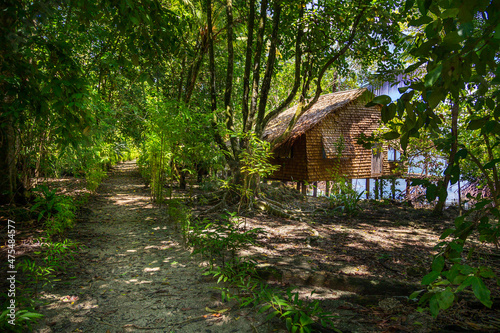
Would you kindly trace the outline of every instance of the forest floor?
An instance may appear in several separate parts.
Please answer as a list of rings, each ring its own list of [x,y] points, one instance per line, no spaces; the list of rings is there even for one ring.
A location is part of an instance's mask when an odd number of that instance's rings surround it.
[[[430,272],[433,255],[437,253],[433,247],[441,241],[439,237],[445,229],[451,227],[458,212],[457,208],[450,208],[440,217],[434,217],[430,209],[414,209],[393,201],[365,201],[361,203],[359,212],[356,216],[350,217],[333,214],[326,198],[300,197],[293,198],[288,194],[281,200],[302,217],[291,219],[270,216],[266,214],[243,218],[247,228],[262,228],[267,234],[261,238],[259,244],[243,251],[241,255],[250,256],[264,266],[270,266],[278,271],[278,279],[270,279],[271,283],[296,286],[301,296],[321,300],[322,306],[341,317],[335,326],[345,332],[379,331],[384,332],[500,332],[500,288],[492,281],[487,281],[493,297],[496,301],[492,309],[487,309],[470,294],[462,295],[458,305],[434,319],[429,314],[416,312],[418,304],[408,299],[410,293],[426,288],[420,284],[423,276]],[[472,240],[471,244],[477,250],[469,263],[490,265],[500,277],[500,254],[497,248]],[[275,194],[272,199],[280,201],[280,193],[286,193],[281,184],[274,189],[268,189],[268,194]],[[309,296],[313,290],[315,295]]]
[[[201,274],[200,261],[190,256],[190,251],[182,246],[180,233],[177,227],[171,223],[165,211],[152,205],[149,196],[149,189],[145,187],[134,162],[126,162],[117,165],[90,200],[87,206],[82,208],[76,226],[68,235],[70,239],[81,244],[73,265],[57,276],[60,281],[51,286],[43,287],[39,297],[43,303],[37,310],[45,316],[33,331],[38,333],[61,332],[109,333],[117,332],[269,332],[273,323],[264,322],[264,315],[259,315],[250,309],[241,309],[233,303],[221,303],[216,283]],[[17,242],[23,243],[17,252],[37,250],[36,242],[32,241],[35,237],[25,237],[31,232],[36,234],[36,230],[25,230],[24,235],[18,235]],[[65,190],[79,188],[72,178],[67,180]]]
[[[286,202],[295,212],[293,220],[261,214],[240,217],[240,228],[262,228],[266,233],[258,239],[258,243],[241,251],[239,255],[252,257],[263,268],[270,268],[277,273],[268,276],[268,283],[282,290],[294,286],[302,298],[319,299],[323,309],[339,316],[334,325],[343,332],[494,332],[500,329],[499,301],[490,310],[466,295],[453,308],[434,319],[429,314],[416,312],[417,304],[407,299],[411,292],[423,288],[418,282],[428,272],[440,233],[452,223],[457,210],[446,210],[444,217],[434,218],[428,210],[411,208],[388,201],[364,201],[357,216],[347,217],[334,214],[322,198],[305,198],[280,185],[268,186],[265,192],[275,200]],[[234,303],[222,303],[215,281],[202,275],[204,262],[183,246],[180,226],[170,220],[166,209],[151,205],[149,194],[134,162],[125,162],[116,166],[80,213],[78,223],[68,236],[82,245],[76,256],[75,264],[58,277],[61,281],[50,287],[46,286],[40,294],[43,304],[37,310],[45,315],[34,332],[287,332],[278,320],[264,321],[265,317],[248,308],[240,308]],[[498,250],[476,243],[480,256],[476,257],[500,272]],[[29,251],[37,250],[33,240],[37,230],[27,229],[20,237],[24,239],[22,246]],[[58,184],[62,191],[75,192],[82,186],[74,178]],[[173,196],[189,196],[200,191],[174,191]],[[490,285],[493,297],[498,301],[500,294],[497,286]],[[209,206],[193,205],[194,214],[205,211]]]

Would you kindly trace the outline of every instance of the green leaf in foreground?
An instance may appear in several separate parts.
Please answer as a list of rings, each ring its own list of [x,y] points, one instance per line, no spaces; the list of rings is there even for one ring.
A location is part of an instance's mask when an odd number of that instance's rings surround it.
[[[474,293],[474,294],[481,302],[483,304],[489,308],[491,308],[492,304],[492,302],[490,298],[490,291],[479,277],[474,276],[469,279],[468,279]]]

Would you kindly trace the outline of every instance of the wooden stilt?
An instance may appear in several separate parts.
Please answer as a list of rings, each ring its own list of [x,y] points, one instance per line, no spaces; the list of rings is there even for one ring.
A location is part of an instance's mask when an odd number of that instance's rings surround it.
[[[391,187],[392,199],[395,200],[396,192],[396,179],[395,177],[391,179]]]
[[[406,185],[405,196],[405,200],[409,201],[410,199],[410,188],[411,180],[407,178],[405,179]]]
[[[302,182],[301,184],[302,192],[303,195],[307,195],[307,187],[305,183],[306,182]]]
[[[325,192],[325,196],[328,197],[330,196],[330,182],[328,181],[326,181]]]
[[[370,178],[366,178],[365,189],[366,187],[366,199],[369,199],[370,191]]]
[[[314,182],[313,185],[313,197],[317,197],[317,190],[318,182]]]
[[[458,185],[458,201],[459,211],[459,215],[462,216],[463,214],[462,202],[461,197],[461,187],[460,180],[459,178]]]
[[[379,198],[379,180],[377,177],[375,180],[375,188],[374,192],[375,196],[375,200],[378,200]]]
[[[298,192],[299,191],[300,193],[301,186],[300,188],[301,182],[297,182],[296,188]]]

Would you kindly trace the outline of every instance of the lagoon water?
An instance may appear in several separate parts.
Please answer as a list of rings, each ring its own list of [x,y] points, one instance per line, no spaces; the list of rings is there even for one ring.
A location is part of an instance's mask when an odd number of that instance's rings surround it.
[[[448,195],[446,203],[447,206],[454,205],[458,205],[458,184],[454,184],[448,188]],[[406,181],[403,179],[395,179],[395,195],[396,199],[400,199],[401,194],[406,190]],[[352,184],[354,189],[359,193],[364,193],[366,190],[366,179],[352,179]],[[384,198],[392,198],[392,185],[390,180],[383,180],[383,188]],[[370,185],[371,197],[373,197],[373,193],[375,189],[375,180],[370,178]],[[320,187],[319,185],[318,194],[320,196],[325,196],[323,183]],[[308,195],[313,195],[312,187],[308,191]],[[464,187],[466,182],[461,182],[461,186]],[[361,197],[365,199],[365,196]]]
[[[446,203],[447,205],[451,205],[458,204],[458,183],[453,185],[448,188],[448,195]],[[360,193],[366,191],[366,179],[353,179],[352,182],[354,188]],[[406,190],[406,181],[403,179],[396,179],[395,190],[396,188],[396,198],[398,198],[399,194]],[[391,197],[392,193],[391,186],[392,186],[390,181],[384,181],[383,187],[384,197]],[[375,180],[371,178],[370,183],[370,190],[373,192],[375,188]],[[460,186],[466,186],[463,181]]]

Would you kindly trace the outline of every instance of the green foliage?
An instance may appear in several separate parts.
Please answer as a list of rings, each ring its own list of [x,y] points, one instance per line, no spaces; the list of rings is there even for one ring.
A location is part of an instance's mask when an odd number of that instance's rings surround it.
[[[227,300],[236,299],[242,307],[247,306],[251,306],[258,307],[261,313],[268,312],[266,320],[277,317],[285,321],[288,331],[293,332],[313,332],[312,325],[318,323],[325,327],[333,327],[332,319],[337,317],[321,309],[319,301],[317,300],[310,302],[300,299],[298,293],[293,293],[293,288],[289,288],[285,293],[270,287],[260,278],[256,267],[257,263],[247,258],[238,259],[232,261],[223,267],[216,267],[208,270],[204,275],[212,275],[217,278],[217,283],[224,283],[225,286],[220,288],[223,302],[226,298]]]
[[[240,218],[235,218],[235,214],[231,214],[221,221],[210,221],[206,219],[192,225],[189,230],[187,237],[189,244],[193,246],[193,254],[199,253],[203,256],[209,259],[211,269],[215,265],[217,260],[221,260],[222,266],[226,265],[226,260],[228,253],[230,256],[230,261],[235,259],[237,251],[250,245],[255,243],[259,234],[262,234],[262,229],[256,228],[245,231],[239,230],[243,223]]]
[[[38,296],[38,291],[39,287],[43,287],[52,282],[55,277],[54,268],[50,266],[40,265],[34,261],[29,259],[25,259],[17,264],[17,269],[21,271],[26,275],[25,279],[28,286],[25,290],[32,290],[35,298]]]
[[[337,177],[334,181],[332,187],[330,196],[328,198],[330,203],[330,207],[334,209],[335,211],[339,211],[344,214],[351,216],[355,215],[359,212],[360,208],[359,204],[364,193],[364,192],[359,193],[353,188],[352,183],[341,177]]]
[[[25,286],[22,290],[26,293],[31,293],[35,299],[38,295],[39,288],[50,285],[54,282],[55,274],[57,272],[63,271],[70,261],[74,260],[73,254],[77,246],[77,244],[66,239],[61,242],[52,242],[42,243],[41,251],[34,252],[35,258],[30,259],[26,258],[16,264],[16,269],[22,272]]]
[[[32,327],[39,319],[43,318],[43,315],[32,310],[24,309],[20,310],[16,310],[16,318],[14,322],[15,326],[10,324],[11,319],[7,316],[10,310],[7,309],[0,314],[0,329],[5,332],[26,332],[26,330],[32,331]]]
[[[264,232],[259,228],[241,232],[242,219],[234,213],[230,213],[221,221],[213,221],[203,220],[183,230],[189,245],[194,248],[193,254],[200,254],[209,259],[210,266],[203,275],[211,275],[217,279],[217,283],[225,285],[219,288],[221,292],[222,300],[236,299],[243,306],[250,306],[259,307],[260,312],[270,312],[267,319],[277,316],[286,322],[287,327],[290,332],[312,332],[311,326],[318,322],[324,326],[333,326],[332,320],[334,316],[320,309],[319,301],[307,302],[300,299],[298,293],[292,293],[292,289],[288,289],[283,297],[279,291],[271,289],[266,283],[261,280],[257,266],[257,262],[249,258],[241,258],[236,255],[237,250],[247,247],[256,242],[256,237]],[[230,260],[226,260],[228,252],[231,256]]]
[[[148,107],[149,113],[146,123],[145,137],[141,146],[141,154],[138,160],[142,176],[149,184],[151,188],[151,196],[154,201],[161,202],[164,198],[164,187],[168,181],[181,181],[182,178],[196,173],[198,168],[202,166],[207,169],[220,169],[222,158],[213,142],[213,133],[210,117],[169,98],[159,92],[154,92]]]
[[[260,180],[270,175],[280,168],[278,166],[270,163],[270,159],[272,155],[271,146],[268,142],[261,140],[256,137],[255,133],[241,133],[237,135],[246,140],[248,145],[246,149],[240,153],[240,169],[243,176],[243,184],[240,186],[239,184],[235,184],[241,196],[240,205],[252,206],[254,197],[260,193]]]
[[[435,247],[440,251],[435,257],[432,264],[432,271],[423,277],[422,284],[428,286],[427,290],[419,300],[419,304],[428,308],[435,318],[441,310],[445,310],[451,306],[456,298],[455,294],[470,288],[478,300],[487,307],[492,307],[492,302],[489,290],[483,280],[488,279],[496,279],[500,286],[500,280],[491,268],[483,265],[474,266],[466,262],[473,255],[474,247],[465,253],[465,242],[476,229],[479,234],[479,241],[496,244],[500,233],[500,211],[496,208],[491,206],[491,200],[483,199],[464,215],[455,218],[455,227],[446,229],[441,236],[442,242]],[[412,293],[412,298],[415,298],[423,291]],[[451,240],[445,240],[450,236]]]
[[[306,302],[300,299],[298,293],[292,293],[292,289],[288,289],[284,297],[272,291],[267,290],[263,290],[261,297],[265,300],[262,305],[260,312],[270,311],[266,319],[268,320],[277,316],[285,321],[288,331],[293,333],[297,332],[302,333],[306,333],[313,332],[311,325],[317,322],[326,327],[333,326],[332,318],[333,319],[338,317],[322,310],[317,300],[312,302]],[[336,333],[341,331],[335,329]]]
[[[40,194],[34,200],[35,204],[30,209],[38,214],[38,221],[43,221],[46,233],[50,237],[54,236],[59,237],[63,235],[66,230],[73,227],[75,220],[75,216],[76,206],[75,206],[72,198],[68,196],[57,195],[55,190],[51,190],[45,185],[40,185],[33,191]]]
[[[187,242],[187,236],[189,235],[189,231],[191,227],[191,212],[189,208],[183,204],[177,199],[169,199],[168,204],[167,213],[170,219],[173,223],[180,224],[183,237],[185,242]]]
[[[102,181],[107,175],[107,173],[99,168],[98,166],[87,171],[85,176],[87,184],[87,189],[93,192],[96,190]]]
[[[35,251],[32,256],[26,257],[16,263],[16,269],[19,273],[20,280],[15,283],[21,283],[20,287],[16,289],[16,312],[15,327],[9,323],[11,319],[7,316],[10,310],[8,308],[0,314],[0,329],[7,332],[22,332],[31,331],[33,325],[44,316],[36,312],[35,308],[38,296],[38,290],[43,287],[52,285],[56,280],[56,273],[64,271],[69,263],[74,259],[73,254],[79,245],[66,239],[61,242],[46,242],[42,243],[40,251]],[[3,303],[2,309],[6,308],[10,304]]]
[[[271,156],[271,148],[270,143],[259,139],[256,136],[254,132],[249,134],[241,134],[242,137],[248,137],[249,148],[245,151],[241,152],[240,157],[242,165],[241,168],[241,172],[245,174],[249,177],[253,177],[264,178],[276,171],[280,167],[270,163],[269,160]]]
[[[462,0],[450,2],[432,1],[408,1],[406,6],[410,27],[405,41],[408,51],[406,55],[413,63],[406,67],[403,75],[410,78],[408,87],[400,88],[401,98],[392,103],[389,98],[379,97],[377,102],[387,104],[382,111],[382,118],[400,138],[401,147],[406,150],[411,142],[409,138],[420,138],[423,133],[432,140],[432,145],[447,158],[448,164],[444,172],[444,181],[420,183],[427,186],[426,198],[430,201],[439,196],[438,209],[445,202],[447,183],[456,184],[463,176],[488,187],[491,198],[472,198],[473,208],[455,220],[455,227],[445,231],[442,236],[443,242],[437,245],[440,251],[434,260],[431,271],[421,282],[429,287],[420,300],[421,305],[428,306],[433,316],[453,305],[457,292],[471,288],[477,298],[486,306],[491,306],[490,293],[482,279],[497,278],[488,267],[470,265],[469,256],[464,253],[468,240],[476,233],[481,242],[498,244],[498,230],[500,195],[500,185],[497,166],[500,154],[498,133],[500,129],[498,74],[499,69],[497,56],[500,48],[498,1],[470,1]],[[460,169],[465,166],[465,173]]]

